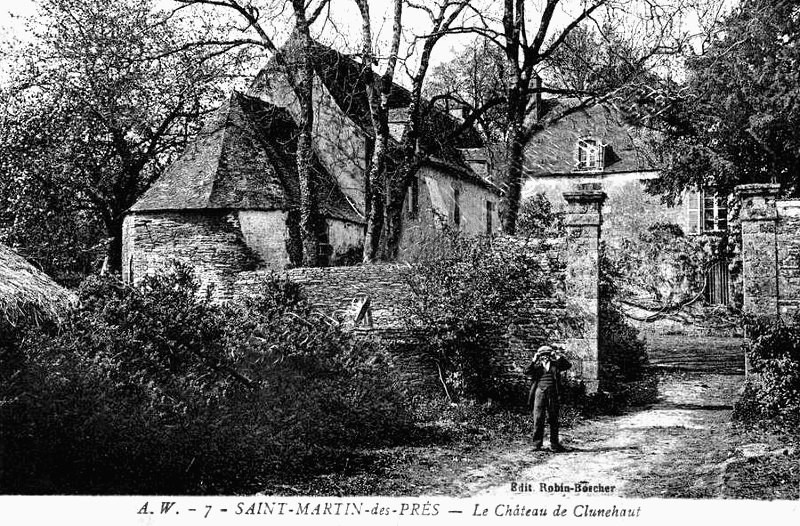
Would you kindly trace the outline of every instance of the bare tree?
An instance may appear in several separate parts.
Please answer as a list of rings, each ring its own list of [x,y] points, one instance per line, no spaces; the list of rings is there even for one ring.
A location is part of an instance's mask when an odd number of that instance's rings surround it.
[[[388,104],[398,59],[402,33],[402,20],[403,0],[393,0],[393,20],[391,44],[384,71],[380,76],[373,74],[372,65],[375,59],[372,49],[373,39],[369,5],[369,0],[355,0],[360,12],[362,21],[362,59],[364,66],[363,71],[369,102],[372,126],[375,138],[371,160],[365,179],[365,213],[367,220],[364,243],[363,258],[366,263],[375,258],[383,222],[383,207],[382,198],[385,178],[390,135],[388,121]]]
[[[451,33],[451,29],[471,0],[437,0],[433,2],[416,2],[409,0],[394,0],[392,39],[384,74],[374,75],[371,66],[375,58],[372,49],[372,33],[368,0],[355,0],[362,17],[362,52],[374,133],[376,140],[370,168],[367,179],[367,226],[364,250],[364,261],[396,258],[402,226],[402,207],[407,190],[425,155],[419,144],[424,115],[431,105],[423,99],[422,93],[434,48],[443,37]],[[407,112],[398,157],[390,160],[388,113],[388,103],[396,67],[402,63],[411,81]],[[403,26],[402,19],[404,2],[407,7],[426,13],[432,26],[425,35],[414,37],[408,57],[399,57]],[[412,55],[416,56],[416,67],[408,66]]]
[[[300,232],[303,249],[302,262],[304,266],[317,266],[319,259],[319,239],[321,220],[312,166],[314,113],[313,108],[313,81],[314,77],[313,58],[314,48],[310,28],[330,4],[330,0],[312,0],[307,3],[303,0],[285,0],[266,4],[247,0],[174,0],[180,4],[213,6],[226,9],[235,14],[245,25],[241,29],[243,34],[254,33],[257,38],[245,37],[228,41],[215,42],[219,45],[252,45],[260,47],[270,54],[283,72],[297,99],[299,111],[296,157],[300,191]],[[263,23],[264,13],[271,13],[275,16],[289,4],[292,9],[294,23],[300,45],[293,49],[295,56],[288,56],[274,44],[274,37]]]
[[[717,0],[677,0],[669,1],[647,0],[589,0],[581,2],[575,11],[575,3],[564,0],[504,0],[499,17],[471,6],[471,14],[479,21],[472,27],[465,27],[459,31],[476,33],[496,45],[505,55],[509,72],[504,95],[492,98],[473,110],[463,125],[470,126],[497,104],[505,107],[507,121],[505,191],[501,213],[504,232],[513,234],[516,229],[524,171],[524,148],[533,135],[543,128],[535,110],[537,100],[545,93],[583,97],[583,105],[602,97],[609,97],[611,91],[620,87],[618,82],[581,83],[556,87],[541,87],[540,74],[549,68],[565,65],[565,49],[579,42],[582,30],[586,34],[586,26],[591,26],[596,34],[607,42],[613,39],[626,45],[608,46],[613,51],[625,51],[614,56],[615,64],[625,64],[629,72],[643,72],[653,57],[676,54],[682,51],[690,35],[683,24],[683,15],[690,10],[700,11],[702,6]],[[627,32],[609,30],[617,27],[625,28]],[[570,57],[578,61],[582,58],[574,54]],[[609,75],[611,70],[607,70],[601,75]],[[593,66],[584,62],[588,70]]]

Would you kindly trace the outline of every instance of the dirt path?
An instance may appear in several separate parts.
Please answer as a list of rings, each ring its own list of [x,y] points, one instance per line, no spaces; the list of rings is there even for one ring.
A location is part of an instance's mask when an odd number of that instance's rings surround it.
[[[524,443],[504,451],[485,465],[470,470],[454,481],[458,494],[474,496],[507,495],[519,490],[541,492],[544,486],[554,486],[546,493],[575,495],[575,483],[613,487],[610,492],[598,492],[591,495],[712,497],[719,496],[725,460],[746,454],[748,448],[769,449],[770,445],[746,445],[738,443],[730,426],[731,403],[744,382],[741,375],[679,374],[665,375],[659,385],[659,401],[653,406],[618,417],[609,417],[583,423],[564,431],[562,442],[569,448],[566,453],[534,452]]]
[[[393,447],[370,453],[370,463],[286,484],[269,487],[265,494],[314,495],[369,495],[502,496],[530,493],[573,496],[575,484],[607,487],[610,491],[594,492],[590,495],[634,497],[800,499],[800,453],[796,444],[788,444],[776,435],[734,428],[731,422],[732,405],[745,381],[742,375],[677,372],[659,372],[659,398],[655,404],[634,410],[624,415],[583,421],[562,431],[562,441],[570,450],[564,453],[531,450],[529,417],[523,417],[525,424],[509,422],[508,430],[496,429],[503,422],[462,422],[455,425],[469,425],[469,431],[462,430],[458,440]]]

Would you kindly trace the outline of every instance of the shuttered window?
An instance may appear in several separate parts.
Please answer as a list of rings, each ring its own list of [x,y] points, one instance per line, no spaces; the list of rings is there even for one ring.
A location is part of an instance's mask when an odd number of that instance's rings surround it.
[[[688,192],[686,196],[687,208],[687,227],[688,225],[687,233],[692,234],[700,234],[700,192]]]
[[[688,192],[685,198],[687,209],[687,230],[689,234],[698,234],[704,232],[722,232],[727,230],[727,198],[716,193],[711,190],[698,191]]]
[[[605,166],[605,151],[606,147],[597,140],[588,138],[578,140],[577,147],[577,163],[576,168],[580,171],[602,171]]]

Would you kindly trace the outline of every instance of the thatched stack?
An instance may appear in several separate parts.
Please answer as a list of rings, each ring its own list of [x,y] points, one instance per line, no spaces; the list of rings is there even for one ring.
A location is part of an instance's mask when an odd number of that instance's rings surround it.
[[[77,295],[62,287],[5,245],[0,244],[0,323],[5,321],[13,325],[23,320],[31,320],[37,323],[47,320],[60,320],[72,305],[77,303]]]

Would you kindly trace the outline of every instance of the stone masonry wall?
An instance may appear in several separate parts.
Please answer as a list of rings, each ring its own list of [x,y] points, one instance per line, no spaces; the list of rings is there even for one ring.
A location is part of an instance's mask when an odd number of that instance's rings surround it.
[[[789,320],[800,312],[800,200],[780,200],[776,202],[777,208],[778,224],[776,240],[777,244],[778,282],[778,311],[783,318]]]
[[[395,347],[403,352],[393,356],[393,363],[404,379],[413,383],[430,386],[437,376],[436,368],[432,361],[420,352],[415,352],[421,335],[411,331],[402,305],[411,293],[406,276],[415,269],[410,265],[369,265],[352,267],[300,268],[288,270],[282,275],[301,286],[309,301],[316,309],[364,335],[403,344]],[[588,346],[596,343],[596,337],[586,339],[587,327],[575,325],[585,324],[585,308],[576,316],[571,316],[568,310],[568,286],[565,281],[569,255],[568,244],[565,240],[505,240],[500,242],[522,243],[539,255],[540,268],[554,286],[552,295],[536,299],[527,309],[517,313],[507,334],[495,334],[487,339],[492,358],[491,363],[498,375],[505,377],[510,384],[525,387],[528,381],[522,372],[529,363],[536,348],[545,343],[558,344],[579,352],[573,374],[585,376],[589,389],[595,389],[597,376],[596,348],[592,351]],[[251,292],[270,273],[263,271],[253,271],[240,274],[235,285],[236,293]],[[366,297],[370,299],[372,323],[371,328],[362,323],[355,327],[356,316]],[[583,282],[597,275],[597,271],[584,275]],[[589,333],[597,327],[590,324]],[[582,347],[575,342],[584,342]]]
[[[545,343],[562,344],[574,360],[572,374],[581,378],[591,393],[597,389],[598,369],[598,245],[603,192],[593,189],[570,192],[565,224],[567,232],[566,239],[523,241],[497,238],[497,242],[526,243],[531,251],[539,255],[540,267],[554,285],[552,294],[535,300],[527,308],[517,312],[506,334],[496,334],[488,340],[497,372],[520,385],[528,383],[522,374],[537,347]],[[213,286],[213,297],[221,302],[253,288],[274,270],[257,270],[259,257],[246,245],[237,213],[204,210],[200,212],[131,213],[127,216],[123,228],[123,251],[124,279],[134,281],[165,266],[172,260],[183,261],[195,267],[205,292]],[[415,382],[436,378],[435,366],[421,355],[414,353],[414,339],[421,336],[410,331],[401,305],[410,293],[405,275],[414,269],[409,265],[370,265],[349,267],[301,268],[283,271],[289,279],[301,285],[310,301],[318,310],[369,336],[403,342],[407,353],[394,357],[398,369]],[[367,297],[370,301],[371,327],[367,322],[355,327],[355,317]]]
[[[523,387],[528,383],[522,372],[529,363],[536,348],[545,343],[554,343],[565,347],[574,360],[573,375],[582,378],[591,393],[597,389],[598,367],[597,357],[598,267],[599,210],[604,194],[593,189],[570,196],[572,219],[566,228],[570,234],[567,239],[525,240],[498,238],[497,243],[512,243],[523,244],[539,256],[538,264],[553,285],[552,294],[535,300],[528,308],[517,313],[506,334],[494,334],[486,339],[492,357],[491,366],[511,384]],[[410,265],[368,265],[352,267],[301,268],[285,271],[285,276],[302,287],[311,304],[320,311],[362,334],[406,344],[397,348],[404,352],[394,356],[393,361],[406,380],[424,384],[436,379],[435,365],[421,353],[415,352],[415,339],[421,336],[411,331],[402,305],[411,293],[406,276],[415,269]],[[236,293],[249,292],[269,274],[263,271],[240,273],[235,285]],[[365,298],[370,298],[372,325],[355,325],[355,318]]]
[[[800,200],[777,200],[780,189],[778,184],[752,184],[737,186],[737,192],[742,202],[740,217],[742,224],[742,244],[744,311],[750,315],[782,318],[785,322],[791,322],[800,309]]]
[[[165,267],[172,261],[181,261],[194,267],[201,284],[201,292],[205,293],[212,286],[214,298],[220,300],[230,299],[234,281],[240,272],[255,269],[258,259],[245,243],[236,213],[204,210],[199,212],[183,212],[133,213],[126,216],[123,227],[123,280],[136,281]]]

